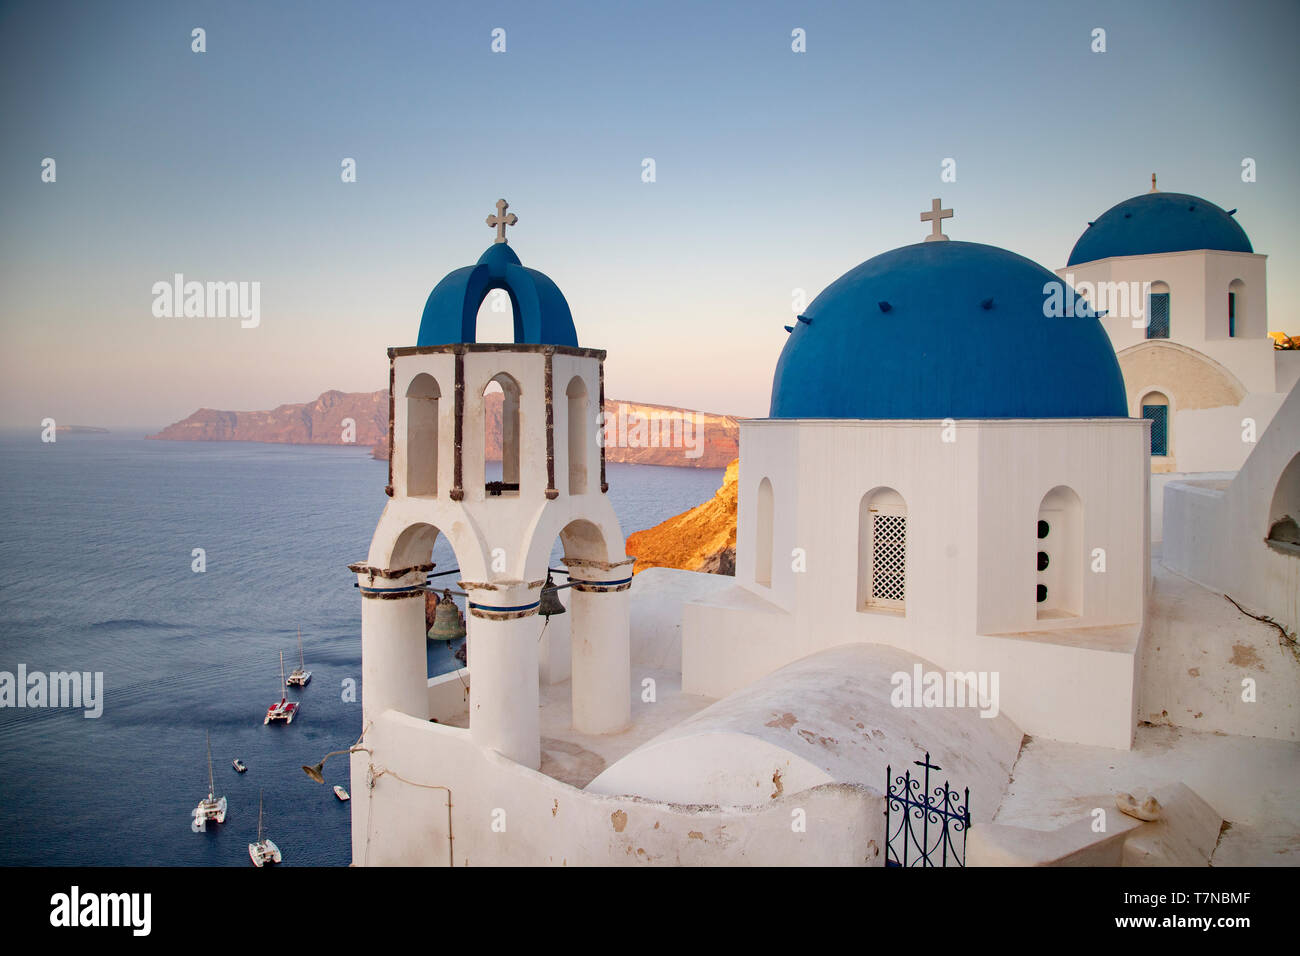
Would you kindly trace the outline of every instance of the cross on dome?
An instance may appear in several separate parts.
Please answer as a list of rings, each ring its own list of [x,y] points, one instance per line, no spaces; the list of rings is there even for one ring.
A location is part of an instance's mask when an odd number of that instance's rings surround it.
[[[1157,179],[1156,175],[1153,171],[1151,178],[1151,183],[1152,183],[1150,192],[1154,193],[1158,192],[1156,183]]]
[[[920,216],[921,222],[932,222],[932,233],[925,237],[925,241],[948,241],[949,237],[943,234],[941,220],[953,217],[953,209],[942,209],[941,199],[935,198],[932,202],[931,212],[923,212]]]
[[[497,233],[494,243],[507,243],[505,230],[507,226],[515,225],[518,221],[518,217],[514,213],[506,214],[509,204],[505,199],[498,199],[496,203],[497,214],[486,217],[486,224],[496,229]]]

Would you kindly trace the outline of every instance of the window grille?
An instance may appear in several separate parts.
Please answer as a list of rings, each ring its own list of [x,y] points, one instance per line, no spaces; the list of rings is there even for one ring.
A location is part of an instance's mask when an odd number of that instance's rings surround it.
[[[873,523],[871,604],[901,607],[905,600],[906,532],[906,515],[873,513]]]
[[[1170,293],[1151,293],[1149,299],[1149,324],[1147,330],[1147,338],[1169,338],[1170,328]]]
[[[1168,405],[1142,405],[1142,417],[1152,422],[1150,437],[1150,453],[1154,456],[1164,456],[1168,455],[1167,441]]]

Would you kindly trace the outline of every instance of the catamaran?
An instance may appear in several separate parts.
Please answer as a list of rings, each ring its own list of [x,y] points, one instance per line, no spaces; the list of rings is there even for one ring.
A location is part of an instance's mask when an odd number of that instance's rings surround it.
[[[311,672],[305,669],[305,661],[303,657],[303,647],[301,637],[301,631],[299,627],[298,632],[298,641],[300,653],[300,666],[292,671],[289,675],[286,682],[287,686],[304,687],[310,682],[311,676]]]
[[[282,696],[279,702],[268,707],[264,721],[264,726],[274,720],[282,720],[290,724],[300,709],[300,703],[288,701],[282,690]],[[280,651],[280,667],[281,689],[287,686],[284,672],[283,655]]]
[[[227,801],[225,796],[216,797],[209,733],[207,737],[207,749],[209,776],[209,791],[207,797],[199,802],[192,815],[197,829],[201,829],[204,824],[210,820],[217,823],[223,823],[226,817],[227,809]]]
[[[257,842],[248,844],[248,850],[253,866],[260,868],[267,863],[280,863],[282,859],[281,851],[271,839],[263,837],[263,802],[261,792],[259,792],[259,808],[258,837]]]

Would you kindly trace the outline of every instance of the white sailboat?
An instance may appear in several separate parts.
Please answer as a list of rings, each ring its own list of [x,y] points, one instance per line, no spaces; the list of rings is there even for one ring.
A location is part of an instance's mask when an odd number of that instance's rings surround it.
[[[269,706],[264,719],[264,726],[274,720],[282,720],[290,724],[300,709],[300,703],[288,701],[282,689],[282,696],[279,702]],[[284,672],[283,655],[280,651],[280,669],[281,689],[287,686]]]
[[[207,821],[211,821],[222,824],[225,820],[227,811],[227,801],[225,796],[216,797],[209,733],[207,737],[207,749],[209,776],[209,791],[207,797],[199,802],[192,815],[194,823],[193,829],[197,831],[202,830]]]
[[[311,676],[311,672],[305,669],[305,660],[303,656],[303,647],[301,637],[301,631],[299,627],[298,632],[298,641],[300,653],[300,666],[292,671],[289,675],[286,681],[287,686],[304,687],[310,682]]]
[[[248,851],[252,862],[255,867],[261,868],[267,863],[280,863],[282,859],[281,851],[272,840],[263,836],[263,801],[261,792],[259,792],[259,806],[258,837],[257,842],[248,844]]]

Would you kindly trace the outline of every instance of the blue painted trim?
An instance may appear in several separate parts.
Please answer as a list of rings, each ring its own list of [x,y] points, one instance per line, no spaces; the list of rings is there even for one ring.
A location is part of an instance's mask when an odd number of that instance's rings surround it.
[[[405,593],[426,590],[426,585],[415,585],[398,588],[375,588],[361,587],[357,585],[363,593],[378,594],[386,594]]]
[[[634,579],[630,576],[628,578],[619,580],[600,581],[586,580],[570,578],[570,584],[576,584],[603,586],[607,585],[614,586],[629,583]]]
[[[501,613],[521,611],[539,608],[540,600],[526,605],[510,607],[500,607],[483,605],[471,602],[469,605],[470,609],[497,613]]]

